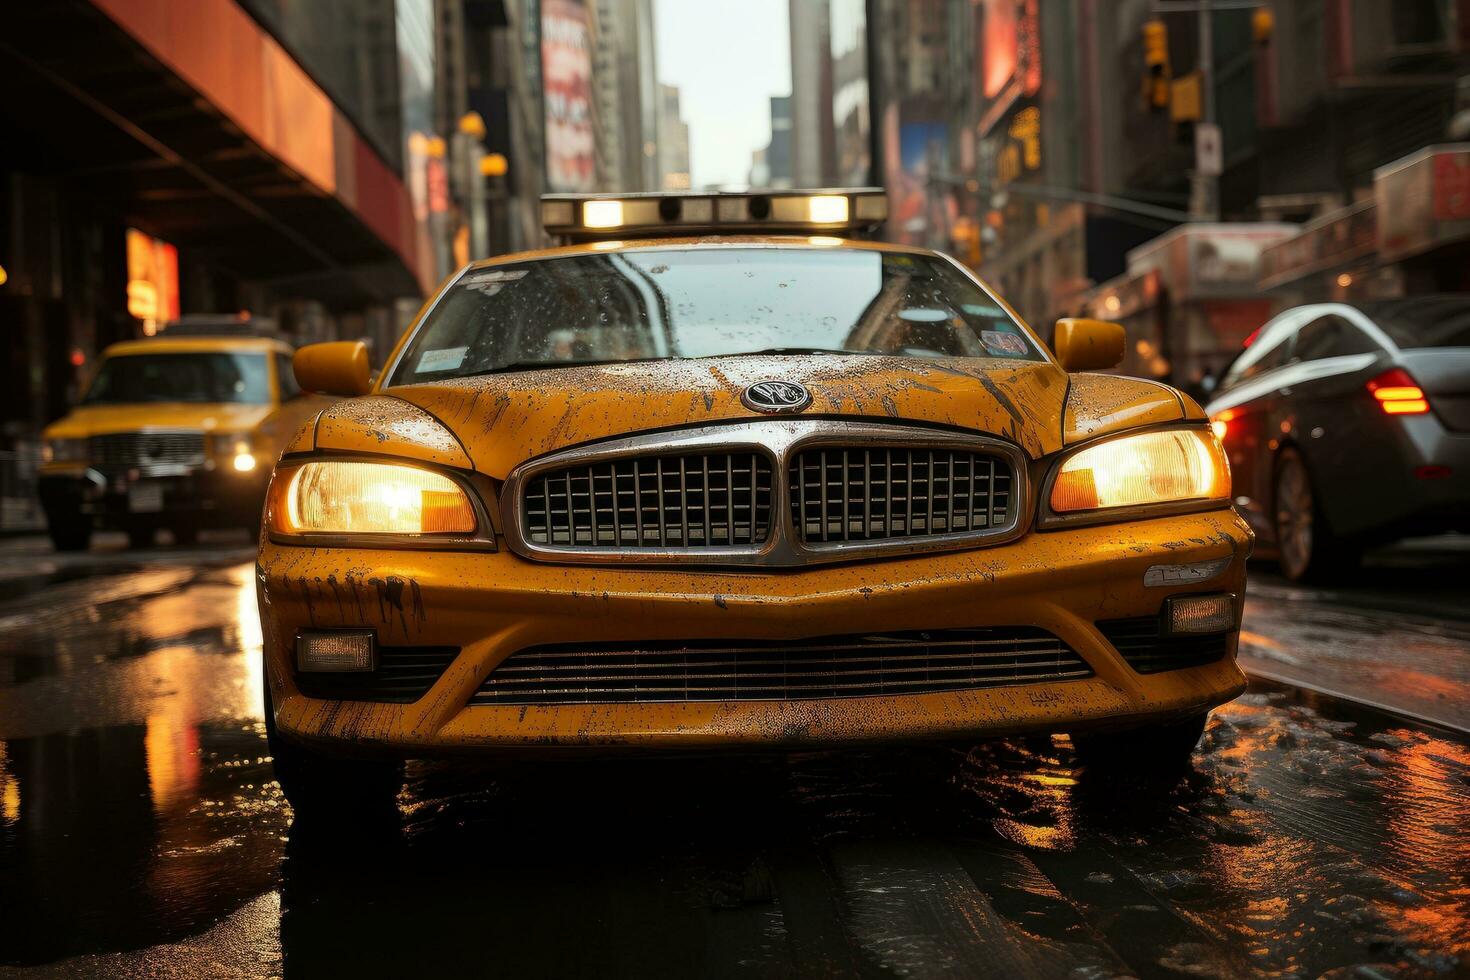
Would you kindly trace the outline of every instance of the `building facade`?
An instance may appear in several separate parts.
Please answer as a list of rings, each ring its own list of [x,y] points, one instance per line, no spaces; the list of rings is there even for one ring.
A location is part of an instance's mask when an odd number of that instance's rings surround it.
[[[431,21],[424,0],[390,0],[312,5],[204,0],[176,7],[111,0],[67,0],[10,9],[3,14],[0,122],[11,137],[0,142],[0,267],[0,316],[10,337],[0,369],[0,450],[33,450],[37,432],[77,399],[100,350],[113,341],[148,335],[179,314],[241,312],[272,318],[290,337],[310,341],[364,329],[370,339],[391,334],[398,300],[421,296],[438,275],[421,231],[428,213],[416,193],[408,136],[418,106],[406,68],[434,62],[432,34],[413,33],[414,20]],[[85,50],[67,39],[89,37]]]
[[[658,90],[656,151],[659,177],[659,190],[689,190],[691,168],[688,124],[683,120],[680,108],[680,92],[677,86],[659,83]]]

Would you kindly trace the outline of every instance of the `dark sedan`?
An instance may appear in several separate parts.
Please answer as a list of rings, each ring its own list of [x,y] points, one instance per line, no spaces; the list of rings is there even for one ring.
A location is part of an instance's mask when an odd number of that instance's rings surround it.
[[[1470,530],[1470,295],[1427,295],[1354,304],[1315,304],[1288,309],[1262,327],[1228,369],[1207,409],[1231,461],[1237,508],[1257,532],[1263,550],[1276,551],[1285,574],[1294,580],[1321,579],[1354,567],[1365,548],[1406,536]]]

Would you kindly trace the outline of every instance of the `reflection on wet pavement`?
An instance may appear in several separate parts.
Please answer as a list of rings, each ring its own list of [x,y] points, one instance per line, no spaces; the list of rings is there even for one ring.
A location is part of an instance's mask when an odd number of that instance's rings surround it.
[[[258,635],[249,565],[219,569],[158,569],[48,589],[46,603],[0,606],[0,934],[0,963],[71,975],[318,975],[494,972],[512,975],[878,975],[1046,977],[1316,975],[1356,966],[1362,976],[1463,974],[1470,959],[1470,749],[1447,736],[1263,689],[1216,713],[1187,782],[1166,795],[1088,780],[1063,737],[947,748],[736,759],[468,767],[413,765],[396,826],[294,825],[270,773],[259,716]]]
[[[1301,588],[1253,583],[1248,595],[1240,647],[1241,662],[1246,669],[1284,681],[1324,686],[1366,701],[1470,732],[1470,622],[1374,609],[1369,606],[1343,606],[1321,602],[1320,596]]]

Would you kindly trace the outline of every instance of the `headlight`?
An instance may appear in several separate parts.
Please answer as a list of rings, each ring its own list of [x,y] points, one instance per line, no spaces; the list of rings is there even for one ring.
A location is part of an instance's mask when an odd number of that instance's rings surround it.
[[[218,466],[228,466],[238,473],[249,473],[256,469],[258,461],[252,450],[252,445],[248,435],[236,434],[226,434],[213,436],[213,453],[219,460]]]
[[[1198,502],[1204,506],[1230,498],[1230,477],[1228,463],[1218,440],[1206,429],[1181,429],[1148,432],[1104,441],[1067,456],[1059,464],[1052,483],[1049,501],[1052,513],[1063,516],[1085,512]]]
[[[44,462],[85,462],[88,458],[88,440],[80,438],[45,439],[42,449],[42,458]]]
[[[271,492],[270,518],[273,529],[283,534],[472,534],[476,528],[475,511],[466,493],[456,482],[439,473],[409,465],[348,461],[312,461],[293,467],[279,468]]]

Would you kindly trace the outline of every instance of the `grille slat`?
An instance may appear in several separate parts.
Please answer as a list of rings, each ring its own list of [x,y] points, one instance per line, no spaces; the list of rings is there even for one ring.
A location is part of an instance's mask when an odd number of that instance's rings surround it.
[[[1161,621],[1158,616],[1099,621],[1096,626],[1136,672],[1145,674],[1190,668],[1215,662],[1225,657],[1229,647],[1229,633],[1168,636],[1163,634]]]
[[[802,641],[717,641],[691,644],[561,645],[519,650],[492,671],[471,704],[552,704],[769,700],[797,700],[965,690],[1075,679],[1092,675],[1089,666],[1059,638],[1032,626],[819,638]]]
[[[157,466],[201,466],[205,460],[205,446],[203,433],[197,432],[160,432],[136,431],[93,436],[89,441],[89,460],[93,466],[105,470]]]
[[[832,544],[983,531],[1005,526],[1010,521],[1012,473],[1008,462],[993,455],[952,451],[939,454],[930,449],[885,448],[876,462],[871,450],[853,447],[829,447],[802,451],[793,458],[789,470],[793,523],[799,537],[807,544]],[[881,471],[876,484],[872,472],[875,462]]]
[[[690,548],[759,545],[769,539],[774,470],[767,456],[741,453],[637,457],[551,471],[532,478],[522,494],[522,516],[527,540],[535,544],[582,548]]]

